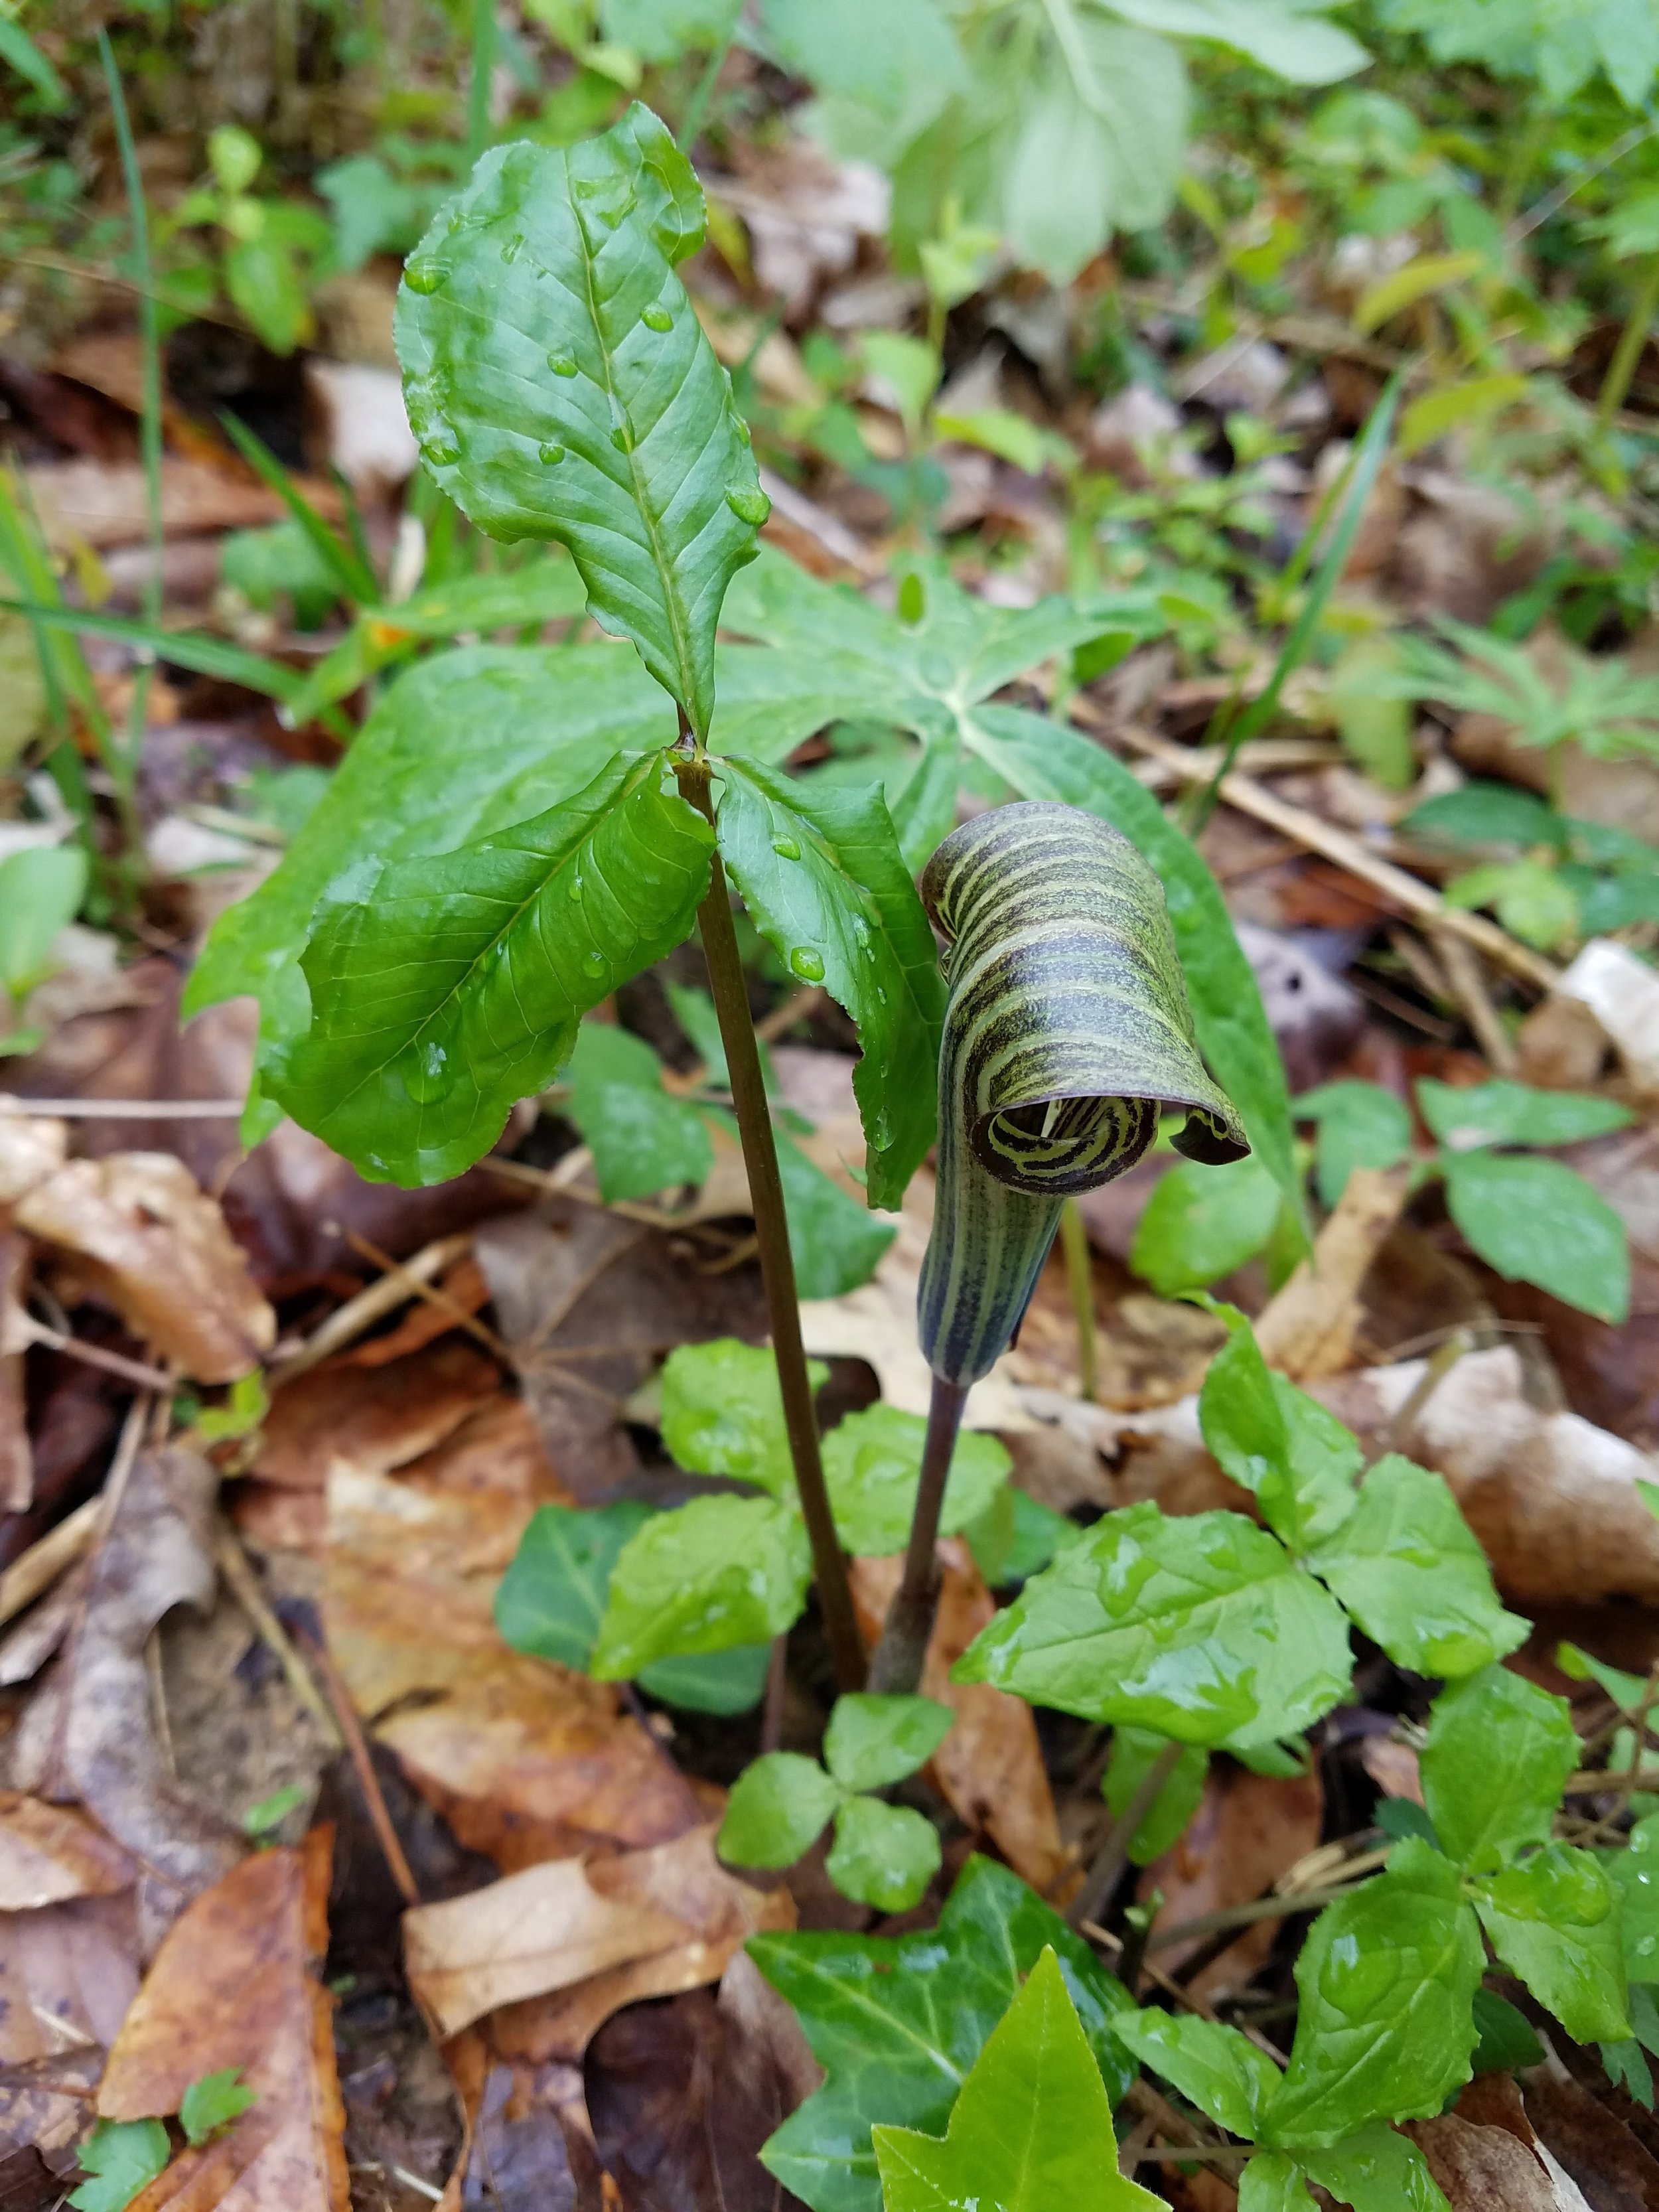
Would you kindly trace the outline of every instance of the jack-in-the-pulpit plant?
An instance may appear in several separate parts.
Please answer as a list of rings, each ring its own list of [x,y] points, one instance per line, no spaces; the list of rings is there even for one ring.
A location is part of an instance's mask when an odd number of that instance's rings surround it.
[[[938,1175],[934,1223],[919,1286],[919,1334],[934,1376],[928,1442],[903,1579],[873,1666],[872,1684],[881,1691],[915,1689],[933,1616],[938,1511],[967,1392],[1013,1340],[1058,1229],[1066,1198],[1103,1185],[1134,1165],[1154,1141],[1162,1109],[1188,1109],[1176,1148],[1202,1162],[1230,1163],[1249,1151],[1237,1113],[1201,1063],[1162,890],[1150,866],[1126,836],[1079,808],[1032,801],[995,809],[953,831],[924,871],[921,896],[945,950],[949,995],[939,1066]]]

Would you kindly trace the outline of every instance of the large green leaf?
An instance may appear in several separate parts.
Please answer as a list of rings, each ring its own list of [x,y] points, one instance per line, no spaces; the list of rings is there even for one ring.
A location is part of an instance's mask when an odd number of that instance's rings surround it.
[[[605,1612],[592,1656],[591,1670],[599,1680],[624,1679],[670,1657],[716,1653],[773,1638],[791,1626],[800,1613],[812,1568],[805,1524],[793,1507],[766,1498],[713,1496],[656,1516],[628,1540],[613,1566]]]
[[[908,1807],[890,1805],[871,1796],[855,1796],[848,1800],[836,1817],[834,1841],[825,1860],[825,1869],[836,1887],[848,1896],[885,1913],[904,1911],[917,1904],[942,1863],[942,1849],[938,1830],[923,1814]]]
[[[618,755],[580,793],[532,820],[437,858],[397,862],[367,857],[328,888],[302,959],[313,1009],[313,1024],[269,1086],[281,1104],[374,1180],[430,1183],[460,1173],[495,1142],[514,1103],[550,1084],[572,1048],[580,1015],[690,933],[708,878],[712,835],[706,822],[665,781],[661,755]]]
[[[1219,1281],[1263,1250],[1272,1238],[1283,1207],[1283,1193],[1270,1168],[1257,1157],[1217,1164],[1181,1160],[1158,1178],[1139,1217],[1128,1256],[1130,1267],[1163,1297],[1175,1297]]]
[[[592,1020],[580,1025],[567,1073],[571,1092],[567,1110],[592,1151],[600,1195],[606,1202],[647,1196],[678,1185],[702,1182],[712,1163],[712,1146],[706,1125],[694,1103],[672,1095],[663,1086],[661,1066],[648,1043],[614,1024]]]
[[[546,649],[476,647],[433,658],[404,673],[379,703],[276,869],[251,896],[228,909],[215,925],[185,993],[185,1014],[244,994],[260,1001],[262,1061],[268,1061],[305,1030],[311,1011],[299,960],[316,903],[331,882],[362,854],[394,861],[439,854],[520,823],[576,795],[619,750],[667,744],[673,735],[673,713],[631,653],[608,645]]]
[[[1292,1103],[1296,1120],[1312,1119],[1317,1123],[1316,1172],[1320,1200],[1328,1207],[1335,1206],[1354,1168],[1388,1169],[1409,1156],[1412,1139],[1412,1117],[1405,1103],[1378,1085],[1346,1079],[1299,1095]]]
[[[728,1338],[675,1347],[662,1368],[659,1421],[663,1442],[678,1465],[690,1472],[739,1480],[781,1497],[793,1496],[791,1461],[775,1360],[770,1349]],[[814,1360],[807,1367],[814,1391],[828,1378],[829,1368]]]
[[[980,707],[964,721],[967,745],[1025,797],[1059,801],[1084,808],[1115,826],[1135,843],[1161,880],[1201,1051],[1218,1082],[1237,1106],[1253,1147],[1299,1216],[1304,1204],[1292,1147],[1291,1118],[1283,1067],[1249,963],[1240,948],[1218,887],[1196,848],[1167,817],[1153,795],[1109,752],[1073,731],[1018,708]]]
[[[1292,2148],[1335,2145],[1371,2121],[1435,2114],[1452,2090],[1468,2078],[1475,2034],[1472,2002],[1485,1964],[1475,1914],[1462,1898],[1457,1868],[1425,1843],[1410,1838],[1395,1846],[1384,1873],[1323,1910],[1309,1934],[1295,1967],[1299,2001],[1295,2036],[1284,2081],[1262,2113],[1259,2140]]]
[[[1332,2148],[1304,2151],[1299,2161],[1309,2176],[1354,2212],[1453,2212],[1453,2208],[1436,2182],[1422,2153],[1406,2136],[1379,2122],[1362,2129]],[[1241,2191],[1241,2212],[1247,2211]]]
[[[620,1500],[597,1509],[543,1506],[533,1515],[495,1594],[495,1617],[500,1633],[514,1649],[586,1672],[605,1609],[611,1570],[626,1541],[653,1517],[653,1509],[641,1500]],[[757,1703],[764,1687],[770,1647],[763,1643],[701,1656],[667,1658],[641,1670],[640,1687],[671,1704],[724,1714],[747,1711]]]
[[[958,2212],[969,2203],[1018,2212],[1160,2212],[1162,2201],[1120,2175],[1111,2108],[1101,2075],[1052,1948],[1047,1949],[980,2054],[951,2111],[946,2139],[883,2124],[872,2130],[886,2212]]]
[[[870,2129],[878,2123],[941,2134],[969,2071],[1047,1946],[1052,1948],[1110,2100],[1121,2098],[1130,2075],[1109,2022],[1128,2001],[1091,1950],[1009,1869],[974,1856],[958,1878],[936,1927],[892,1939],[833,1933],[767,1934],[751,1939],[748,1949],[763,1972],[795,2009],[827,2081],[770,2138],[761,2155],[770,2173],[817,2212],[879,2212],[880,2193]]]
[[[1358,1505],[1336,1532],[1310,1549],[1308,1563],[1340,1599],[1356,1622],[1397,1664],[1420,1674],[1448,1677],[1472,1674],[1523,1643],[1530,1624],[1502,1607],[1484,1552],[1464,1519],[1443,1477],[1390,1454],[1370,1468],[1359,1489]]]
[[[1498,1956],[1580,2044],[1624,2039],[1630,2033],[1618,1892],[1590,1851],[1553,1843],[1517,1865],[1507,1868],[1476,1886],[1474,1906]]]
[[[1625,1320],[1629,1310],[1630,1268],[1626,1231],[1622,1218],[1586,1180],[1559,1161],[1482,1150],[1443,1156],[1448,1209],[1472,1249],[1505,1279],[1528,1281],[1598,1319],[1617,1325]]]
[[[792,1864],[809,1849],[842,1803],[842,1792],[817,1761],[799,1753],[780,1752],[763,1754],[747,1765],[733,1784],[716,1844],[720,1854],[729,1864],[774,1869]]]
[[[935,1134],[937,1072],[945,996],[929,923],[895,839],[885,802],[880,791],[815,790],[757,764],[730,759],[721,763],[717,831],[723,860],[757,925],[797,979],[823,985],[854,1019],[863,1052],[853,1078],[866,1139],[868,1194],[871,1206],[894,1209]]]
[[[1278,2090],[1282,2075],[1273,2060],[1238,2029],[1217,2021],[1146,2009],[1121,2015],[1113,2025],[1119,2039],[1146,2067],[1161,2076],[1226,2130],[1247,2141],[1255,2140],[1264,2112]]]
[[[1304,1729],[1341,1698],[1352,1676],[1346,1621],[1334,1600],[1297,1568],[1275,1538],[1238,1515],[1216,1511],[1170,1519],[1149,1502],[1110,1513],[1033,1581],[977,1638],[954,1670],[953,1680],[988,1681],[1028,1699],[1096,1720],[1127,1723],[1189,1744],[1263,1745]]]
[[[1420,1764],[1425,1802],[1443,1848],[1461,1865],[1479,1869],[1497,1864],[1528,1844],[1547,1842],[1566,1778],[1578,1763],[1578,1741],[1566,1701],[1537,1686],[1508,1668],[1495,1665],[1443,1691],[1434,1702]]]
[[[441,210],[407,266],[396,316],[410,416],[429,471],[471,518],[495,537],[554,539],[568,546],[586,587],[590,610],[606,629],[633,640],[649,669],[705,736],[714,708],[714,630],[728,582],[751,552],[768,503],[729,386],[675,270],[704,236],[702,193],[689,165],[657,117],[636,103],[609,132],[563,150],[520,141],[485,153],[464,192]]]
[[[1622,1936],[1626,1977],[1630,1982],[1646,1984],[1659,1982],[1659,1815],[1649,1814],[1632,1826],[1626,1847],[1608,1855],[1606,1869],[1620,1893]]]
[[[1331,0],[1106,0],[1111,12],[1150,30],[1212,40],[1238,50],[1291,82],[1323,85],[1366,67],[1371,56],[1350,33],[1328,21],[1325,10]]]
[[[846,1790],[868,1791],[884,1788],[907,1777],[930,1758],[948,1733],[956,1718],[952,1709],[933,1699],[915,1695],[854,1692],[838,1698],[824,1735],[824,1759],[830,1771]]]
[[[823,1468],[836,1526],[845,1545],[857,1555],[882,1556],[902,1551],[908,1538],[920,1475],[927,1424],[921,1417],[890,1405],[877,1404],[846,1418],[823,1438]],[[1010,1455],[996,1437],[980,1431],[963,1431],[956,1440],[940,1520],[941,1534],[963,1531],[989,1509],[1011,1472]]]
[[[1627,1127],[1634,1118],[1630,1109],[1613,1100],[1592,1094],[1542,1090],[1504,1079],[1457,1088],[1424,1077],[1416,1085],[1417,1104],[1431,1132],[1454,1153],[1484,1146],[1515,1145],[1544,1146],[1576,1143]]]
[[[1207,1370],[1200,1398],[1199,1416],[1203,1439],[1225,1474],[1256,1496],[1268,1525],[1297,1552],[1333,1536],[1356,1510],[1355,1480],[1364,1456],[1354,1434],[1316,1401],[1266,1365],[1248,1322],[1235,1309],[1222,1307],[1231,1333]]]

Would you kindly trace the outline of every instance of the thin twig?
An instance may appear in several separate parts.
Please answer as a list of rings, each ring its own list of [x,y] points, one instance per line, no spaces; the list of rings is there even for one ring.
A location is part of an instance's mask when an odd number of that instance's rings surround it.
[[[1073,1927],[1095,1918],[1123,1874],[1133,1838],[1176,1767],[1185,1747],[1172,1740],[1159,1752],[1142,1778],[1121,1815],[1115,1818],[1066,1914]]]
[[[1470,1334],[1463,1328],[1446,1339],[1428,1357],[1424,1371],[1391,1419],[1385,1437],[1384,1453],[1401,1451],[1413,1425],[1446,1375],[1473,1346]]]
[[[1514,1078],[1519,1065],[1516,1047],[1504,1027],[1483,976],[1476,954],[1468,944],[1443,928],[1436,928],[1434,934],[1449,983],[1487,1060],[1501,1077]]]
[[[900,1583],[890,1605],[870,1669],[871,1689],[889,1693],[914,1693],[920,1681],[937,1607],[939,1583],[936,1547],[944,1499],[969,1385],[933,1375],[929,1411],[915,1502]]]
[[[399,1282],[414,1297],[427,1303],[477,1341],[495,1358],[510,1370],[515,1364],[509,1350],[488,1326],[431,1282],[415,1273],[356,1231],[346,1227],[341,1231],[352,1249]]]
[[[0,1115],[9,1113],[27,1117],[84,1119],[183,1121],[240,1119],[246,1107],[244,1099],[143,1100],[36,1097],[0,1092]]]
[[[175,1379],[163,1370],[90,1344],[43,1324],[25,1312],[21,1318],[28,1340],[112,1375],[140,1389],[171,1395]]]
[[[373,1764],[368,1743],[349,1693],[324,1643],[302,1631],[301,1638],[319,1676],[356,1774],[367,1811],[388,1869],[406,1905],[413,1908],[421,1903],[420,1893],[392,1823]]]
[[[215,1533],[215,1560],[226,1584],[280,1666],[296,1700],[310,1716],[331,1750],[337,1752],[346,1749],[345,1740],[308,1667],[267,1598],[255,1571],[232,1525],[222,1520]]]
[[[1097,1396],[1097,1352],[1094,1310],[1092,1265],[1086,1226],[1075,1199],[1067,1198],[1062,1206],[1060,1236],[1079,1340],[1079,1397],[1092,1403]]]
[[[775,1637],[770,1650],[759,1749],[763,1755],[779,1750],[782,1741],[787,1682],[787,1633]]]
[[[408,1301],[410,1278],[423,1282],[445,1272],[471,1248],[470,1231],[434,1240],[400,1266],[398,1276],[383,1276],[337,1309],[299,1349],[272,1364],[267,1373],[267,1386],[274,1391],[345,1347],[392,1310]]]
[[[101,1493],[85,1501],[18,1556],[0,1575],[0,1625],[11,1620],[51,1588],[93,1546],[103,1504]]]
[[[1368,1868],[1365,1875],[1341,1882],[1284,1894],[1275,1894],[1200,1916],[1167,1929],[1154,1930],[1149,1941],[1148,1949],[1167,1948],[1200,1937],[1235,1931],[1257,1923],[1320,1910],[1323,1905],[1352,1893],[1375,1869]]]

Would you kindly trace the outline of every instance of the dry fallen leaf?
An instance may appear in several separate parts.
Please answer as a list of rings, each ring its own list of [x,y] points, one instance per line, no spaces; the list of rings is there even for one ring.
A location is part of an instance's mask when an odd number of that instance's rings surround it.
[[[924,1662],[921,1692],[951,1707],[957,1718],[928,1768],[945,1799],[972,1832],[988,1834],[1008,1863],[1042,1895],[1062,1903],[1076,1875],[1063,1844],[1032,1710],[1025,1702],[989,1685],[954,1683],[950,1669],[996,1610],[964,1541],[947,1538],[939,1547],[943,1578],[939,1608]],[[853,1565],[854,1595],[866,1641],[873,1646],[898,1582],[902,1561],[896,1559],[856,1559]]]
[[[1264,1359],[1297,1382],[1340,1372],[1349,1364],[1363,1316],[1359,1293],[1367,1274],[1397,1220],[1407,1194],[1408,1177],[1405,1170],[1389,1172],[1361,1168],[1352,1172],[1336,1208],[1322,1227],[1310,1255],[1301,1262],[1261,1313],[1255,1329]]]
[[[1502,2074],[1480,2076],[1463,2092],[1454,2112],[1407,2124],[1403,2130],[1417,2144],[1454,2212],[1592,2212],[1577,2185],[1538,2139],[1528,2118],[1520,2091],[1510,2075]]]
[[[100,550],[142,543],[149,532],[144,471],[140,465],[78,459],[34,465],[24,471],[30,495],[39,509],[42,528],[54,550],[68,552],[78,543]],[[196,460],[165,458],[161,475],[162,526],[170,540],[203,532],[249,527],[281,520],[283,509],[275,495],[263,488]]]
[[[1143,1900],[1161,1891],[1164,1899],[1153,1934],[1206,1914],[1247,1903],[1263,1893],[1289,1867],[1313,1850],[1320,1839],[1324,1797],[1318,1771],[1288,1778],[1260,1776],[1224,1759],[1212,1760],[1198,1812],[1177,1844],[1144,1870],[1138,1890]],[[1261,1968],[1278,1937],[1278,1923],[1266,1920],[1244,1926],[1234,1942],[1192,1979],[1192,1994],[1212,2001],[1220,1992],[1242,1987]],[[1205,1938],[1158,1950],[1158,1963],[1173,1974]]]
[[[101,2118],[128,2120],[175,2112],[190,2083],[224,2069],[237,2070],[255,2100],[223,2132],[199,2148],[185,2148],[134,2201],[128,2212],[350,2212],[330,1999],[317,1978],[326,1947],[331,1835],[319,1828],[297,1850],[272,1849],[250,1856],[190,1905],[169,1933],[115,2041],[97,2100]]]
[[[440,2212],[615,2212],[615,2192],[607,2193],[594,2151],[577,2070],[560,2063],[541,2069],[493,2060],[486,2038],[478,2029],[467,2029],[447,2043],[444,2051],[465,2119],[465,2133],[459,2158],[440,2201]]]
[[[284,1487],[324,1491],[333,1467],[382,1472],[402,1467],[439,1443],[499,1387],[499,1370],[481,1349],[458,1337],[382,1364],[343,1364],[314,1368],[275,1391],[252,1468],[256,1478]]]
[[[241,1854],[240,1837],[169,1780],[158,1739],[145,1649],[155,1625],[177,1604],[206,1609],[214,1592],[210,1521],[219,1476],[207,1460],[184,1445],[138,1455],[118,1500],[115,1517],[94,1558],[83,1605],[54,1667],[35,1693],[6,1750],[11,1784],[42,1796],[77,1800],[138,1863],[139,1924],[146,1954],[190,1898],[220,1878]]]
[[[13,1211],[17,1226],[74,1259],[75,1272],[140,1335],[149,1339],[189,1376],[204,1383],[224,1383],[248,1372],[275,1342],[276,1315],[252,1280],[243,1254],[229,1236],[219,1205],[204,1194],[182,1164],[169,1154],[131,1152],[70,1163],[27,1192]]]
[[[15,1791],[0,1791],[0,1910],[10,1912],[32,1911],[83,1896],[114,1895],[131,1886],[136,1870],[130,1855],[73,1808],[46,1802]]]
[[[537,2057],[577,2058],[604,2017],[634,1997],[690,1988],[719,1978],[740,1943],[761,1929],[793,1926],[793,1907],[787,1890],[760,1890],[725,1870],[714,1856],[711,1824],[645,1850],[544,1863],[453,1900],[412,1909],[404,1917],[405,1961],[411,1989],[442,2036],[451,2036],[490,2011],[553,1992],[568,1992],[572,2002],[552,2023],[541,2021]],[[645,1973],[632,1978],[610,1971],[637,1965]]]
[[[130,1890],[118,1894],[87,1896],[30,1911],[0,1913],[0,2148],[33,2143],[48,2151],[65,2148],[85,2131],[88,2095],[96,2087],[105,2057],[139,1987],[139,1948],[133,1895]]]
[[[521,1403],[504,1398],[486,1401],[440,1447],[397,1475],[338,1467],[330,1484],[324,1613],[330,1649],[356,1706],[377,1738],[397,1753],[415,1787],[447,1817],[460,1839],[509,1869],[590,1849],[597,1840],[636,1847],[675,1837],[703,1818],[696,1796],[611,1684],[510,1650],[494,1627],[493,1594],[531,1514],[539,1504],[568,1501]]]

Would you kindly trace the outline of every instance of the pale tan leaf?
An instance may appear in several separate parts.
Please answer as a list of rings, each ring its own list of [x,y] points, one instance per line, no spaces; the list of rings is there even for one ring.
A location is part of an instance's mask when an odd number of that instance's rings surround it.
[[[136,1867],[128,1853],[72,1808],[46,1802],[15,1791],[0,1791],[0,1909],[9,1912],[31,1911],[79,1897],[113,1895],[132,1886]]]

